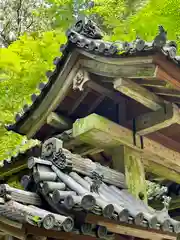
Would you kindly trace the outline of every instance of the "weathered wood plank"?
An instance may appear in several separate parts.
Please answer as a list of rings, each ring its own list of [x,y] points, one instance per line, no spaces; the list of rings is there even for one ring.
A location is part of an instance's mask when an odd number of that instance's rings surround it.
[[[143,147],[140,136],[136,133],[135,139],[132,131],[117,124],[96,114],[92,114],[84,118],[77,120],[73,125],[73,137],[77,138],[84,142],[100,148],[111,148],[116,147],[123,144],[123,145],[128,146],[142,153],[142,158],[162,165],[167,168],[172,169],[176,169],[177,172],[180,173],[180,162],[176,160],[180,158],[180,153],[169,149],[166,147],[156,142],[145,137],[143,139]],[[168,178],[167,175],[162,173],[162,177]]]
[[[128,65],[124,64],[123,67],[118,64],[112,64],[105,62],[101,62],[93,60],[85,59],[87,60],[82,59],[84,60],[80,60],[80,62],[81,66],[88,70],[88,71],[99,75],[113,77],[135,77],[139,78],[148,77],[153,77],[155,74],[156,70],[156,66],[153,64],[152,63],[148,64],[141,64],[133,66],[134,65]]]
[[[146,113],[137,117],[135,120],[135,122],[136,132],[140,135],[145,135],[159,130],[167,127],[175,123],[176,123],[180,122],[180,113],[179,106],[178,108],[175,104],[167,103],[164,108],[161,108],[154,112]]]
[[[66,130],[71,128],[72,124],[72,122],[68,119],[61,115],[54,113],[56,112],[51,112],[49,116],[47,118],[47,124],[57,129],[62,130]]]
[[[114,88],[125,95],[133,99],[147,107],[155,111],[162,107],[163,105],[163,101],[160,100],[155,94],[140,86],[132,81],[128,79],[124,79],[120,78],[114,81]]]
[[[78,49],[78,52],[83,55],[88,57],[88,58],[96,60],[103,63],[116,64],[121,66],[128,65],[136,65],[145,64],[149,64],[153,63],[153,56],[137,57],[128,57],[117,58],[105,57],[93,54],[89,52]],[[86,62],[86,59],[82,59],[85,60]]]
[[[173,233],[168,233],[156,230],[148,229],[148,230],[142,227],[138,227],[133,225],[128,225],[120,223],[115,222],[117,221],[106,219],[100,216],[96,216],[91,214],[88,214],[86,218],[86,222],[88,222],[92,224],[96,224],[98,225],[107,227],[108,230],[115,233],[119,234],[123,234],[123,235],[146,239],[169,239],[176,240],[177,235]]]

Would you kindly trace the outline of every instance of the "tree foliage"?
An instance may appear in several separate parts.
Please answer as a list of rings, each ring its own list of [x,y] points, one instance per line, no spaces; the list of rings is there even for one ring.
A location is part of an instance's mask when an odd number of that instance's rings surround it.
[[[63,32],[55,31],[50,31],[38,35],[34,34],[29,36],[25,34],[18,40],[13,43],[7,48],[2,48],[0,52],[1,56],[0,65],[1,72],[0,91],[1,91],[0,98],[0,122],[2,126],[11,122],[14,121],[14,116],[15,112],[20,111],[23,105],[30,102],[30,95],[38,90],[36,88],[38,83],[47,81],[45,74],[46,71],[53,68],[53,61],[54,57],[60,55],[59,48],[60,44],[66,41],[65,36]],[[13,150],[14,144],[21,144],[22,139],[19,135],[6,132],[2,127],[0,135],[1,137],[0,141],[1,145],[0,150],[0,155],[3,159],[7,153],[6,148]]]
[[[180,0],[95,0],[91,2],[84,0],[44,0],[43,5],[39,5],[41,1],[35,0],[30,1],[24,0],[2,0],[11,9],[1,8],[1,26],[8,26],[7,31],[7,35],[15,30],[18,39],[7,47],[0,49],[0,143],[0,159],[7,157],[10,150],[12,150],[25,139],[20,136],[4,130],[3,125],[12,121],[14,117],[15,112],[19,111],[24,104],[30,101],[29,97],[35,90],[39,82],[46,81],[45,72],[49,69],[53,68],[53,58],[59,55],[59,46],[66,41],[64,32],[75,20],[76,14],[87,14],[97,22],[103,29],[105,33],[105,38],[109,40],[124,40],[131,41],[135,39],[137,35],[147,40],[152,40],[157,33],[157,28],[159,24],[163,25],[168,32],[168,38],[179,42],[180,28],[179,8],[180,4]],[[21,22],[22,26],[18,27],[17,14],[17,5],[19,2],[29,4],[22,8]],[[36,19],[29,30],[26,25],[31,18]],[[50,25],[54,30],[48,30]],[[27,15],[23,14],[28,10]],[[11,21],[10,25],[6,24]],[[22,17],[27,16],[27,18]]]
[[[26,0],[1,0],[0,3],[0,41],[1,45],[6,47],[8,46],[15,40],[24,33],[27,32],[43,31],[48,29],[49,28],[51,24],[51,20],[45,13],[46,6],[43,0],[30,0],[32,1]]]

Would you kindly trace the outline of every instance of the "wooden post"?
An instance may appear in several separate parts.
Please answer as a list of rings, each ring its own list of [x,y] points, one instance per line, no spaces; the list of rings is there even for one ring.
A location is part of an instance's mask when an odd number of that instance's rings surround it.
[[[140,153],[139,153],[135,150],[129,147],[123,146],[119,146],[121,147],[116,148],[111,151],[113,164],[113,168],[118,171],[125,173],[127,187],[128,187],[129,192],[137,198],[139,198],[147,203],[147,197],[146,186],[145,175],[144,166],[142,162],[141,155]]]

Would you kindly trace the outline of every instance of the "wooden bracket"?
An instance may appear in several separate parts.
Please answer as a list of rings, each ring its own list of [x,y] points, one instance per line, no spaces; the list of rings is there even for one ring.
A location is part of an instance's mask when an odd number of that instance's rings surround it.
[[[159,109],[164,105],[163,101],[161,101],[161,99],[153,93],[149,91],[145,88],[139,85],[128,79],[123,79],[121,78],[114,81],[114,88],[118,91],[131,98],[135,100],[148,108],[153,110],[155,111]]]
[[[154,112],[146,113],[137,117],[135,120],[136,132],[137,133],[140,135],[145,135],[159,130],[167,127],[175,123],[176,123],[180,122],[180,112],[179,108],[175,104],[167,103],[166,103],[164,107],[163,109],[163,107]]]

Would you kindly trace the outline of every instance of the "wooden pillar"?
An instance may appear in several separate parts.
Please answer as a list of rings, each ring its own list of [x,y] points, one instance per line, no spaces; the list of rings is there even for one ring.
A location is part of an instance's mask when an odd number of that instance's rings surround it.
[[[121,146],[117,148],[116,148],[111,151],[113,163],[113,168],[116,170],[124,173],[126,178],[126,183],[128,187],[129,192],[137,198],[139,198],[147,203],[147,198],[146,185],[145,176],[144,165],[143,165],[140,153],[129,147],[125,146]]]

